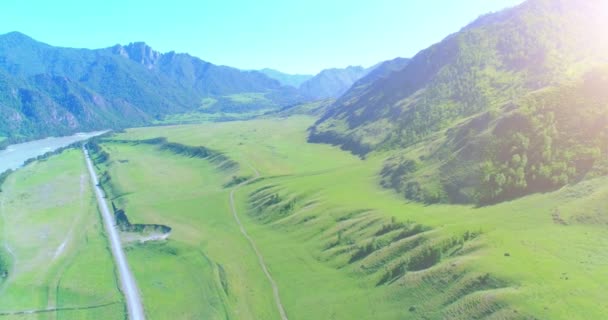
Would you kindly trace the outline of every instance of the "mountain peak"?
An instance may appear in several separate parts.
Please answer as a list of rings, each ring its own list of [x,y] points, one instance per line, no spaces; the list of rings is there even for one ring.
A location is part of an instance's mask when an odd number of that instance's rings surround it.
[[[23,33],[17,31],[13,31],[2,35],[0,35],[0,39],[1,39],[5,41],[9,41],[17,43],[32,42],[37,42],[37,41]]]
[[[117,45],[112,48],[113,53],[123,56],[143,65],[151,69],[158,61],[162,55],[160,52],[156,51],[144,42],[133,42],[125,46]]]
[[[335,68],[322,70],[321,72],[312,78],[301,84],[300,89],[305,96],[312,99],[338,98],[350,88],[352,84],[366,75],[368,70],[360,66],[349,66],[343,69]]]

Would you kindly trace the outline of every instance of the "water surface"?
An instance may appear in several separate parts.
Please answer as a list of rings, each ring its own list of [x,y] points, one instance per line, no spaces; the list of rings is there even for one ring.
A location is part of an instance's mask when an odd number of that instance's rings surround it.
[[[78,133],[72,136],[56,137],[52,137],[18,144],[10,145],[4,150],[0,150],[0,173],[1,173],[9,169],[16,169],[22,166],[25,161],[31,158],[33,158],[69,145],[73,143],[85,140],[95,136],[100,135],[108,131],[98,131],[96,132]]]

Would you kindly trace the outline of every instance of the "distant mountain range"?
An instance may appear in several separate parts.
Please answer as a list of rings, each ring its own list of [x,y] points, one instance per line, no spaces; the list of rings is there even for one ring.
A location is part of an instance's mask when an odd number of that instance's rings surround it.
[[[302,95],[312,100],[316,100],[330,98],[338,98],[348,90],[355,82],[363,77],[370,72],[373,68],[366,69],[362,67],[351,66],[343,69],[327,69],[322,71],[317,75],[301,84],[299,88]]]
[[[262,69],[261,72],[285,85],[294,87],[298,89],[300,94],[309,100],[319,100],[337,98],[343,94],[357,81],[365,76],[376,68],[379,64],[369,68],[365,68],[358,66],[351,66],[344,68],[334,68],[322,70],[320,73],[314,76],[310,75],[293,75],[270,69]],[[395,66],[400,64],[396,61]]]
[[[306,100],[293,88],[285,86],[258,71],[243,71],[233,68],[215,65],[192,56],[173,52],[159,53],[143,43],[134,43],[124,46],[119,45],[109,48],[93,50],[54,47],[34,40],[17,31],[0,36],[0,136],[9,137],[12,142],[23,138],[70,133],[76,131],[143,125],[167,114],[196,111],[202,104],[203,99],[212,99],[212,105],[219,101],[238,101],[230,105],[231,108],[252,110],[277,108]],[[238,99],[243,95],[255,96],[258,100]]]
[[[335,102],[311,129],[310,141],[336,144],[359,155],[380,150],[403,150],[383,169],[384,184],[396,189],[410,199],[428,202],[472,202],[485,203],[558,187],[570,181],[600,172],[608,159],[608,146],[602,142],[606,135],[608,106],[605,95],[608,58],[608,38],[599,30],[608,30],[608,4],[601,0],[582,1],[570,0],[529,0],[516,7],[483,16],[456,33],[416,55],[409,61],[400,61],[391,72],[390,61],[362,78]]]
[[[283,85],[290,86],[295,88],[299,88],[301,84],[314,77],[314,75],[294,74],[283,73],[283,72],[268,68],[266,68],[258,71],[269,77],[278,81]]]
[[[329,140],[346,145],[356,153],[363,153],[381,147],[402,146],[415,143],[425,136],[446,127],[454,121],[492,108],[496,108],[518,96],[569,79],[575,79],[592,66],[608,61],[606,46],[607,38],[587,30],[601,30],[606,25],[594,10],[603,2],[599,0],[586,1],[584,5],[574,0],[530,0],[517,7],[481,17],[457,33],[419,53],[403,68],[383,78],[372,74],[360,80],[369,84],[363,88],[354,86],[336,102],[334,111],[325,115],[315,127],[316,137],[320,139],[322,135],[333,136]],[[332,127],[345,128],[344,131],[335,131]]]
[[[247,71],[212,64],[186,54],[157,52],[142,42],[95,50],[52,47],[16,32],[0,36],[0,146],[21,139],[86,130],[144,125],[171,114],[192,112],[217,113],[279,112],[282,116],[302,112],[322,116],[310,129],[309,141],[334,144],[361,156],[377,151],[393,154],[382,170],[383,184],[400,192],[408,199],[425,202],[465,202],[490,203],[538,191],[545,191],[585,177],[608,173],[608,106],[608,98],[604,93],[608,87],[608,38],[602,32],[608,29],[608,3],[602,0],[529,0],[518,6],[482,16],[464,28],[409,59],[397,58],[368,68],[356,67],[324,70],[315,76],[286,74],[275,70]]]
[[[268,69],[257,71],[244,71],[234,68],[215,65],[184,53],[161,53],[142,42],[93,50],[56,47],[35,40],[18,32],[0,35],[0,137],[3,144],[42,136],[66,134],[78,131],[145,125],[170,114],[194,112],[216,113],[220,112],[247,113],[273,110],[313,100],[338,97],[368,71],[360,67],[325,70],[316,76],[302,75],[291,75]]]

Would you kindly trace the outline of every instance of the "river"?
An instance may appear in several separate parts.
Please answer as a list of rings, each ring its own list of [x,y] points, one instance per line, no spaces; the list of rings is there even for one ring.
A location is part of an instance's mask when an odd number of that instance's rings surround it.
[[[50,137],[43,139],[18,144],[10,145],[4,150],[0,150],[0,173],[1,173],[9,169],[16,169],[22,166],[25,161],[31,158],[33,158],[69,145],[73,143],[89,139],[89,138],[103,134],[108,131],[95,131],[97,132],[78,133],[71,136],[55,137]]]

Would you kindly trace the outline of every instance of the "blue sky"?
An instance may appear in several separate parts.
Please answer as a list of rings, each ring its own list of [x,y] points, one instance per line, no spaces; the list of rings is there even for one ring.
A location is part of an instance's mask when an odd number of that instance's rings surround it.
[[[98,48],[138,41],[144,41],[160,52],[174,51],[186,52],[210,62],[246,69],[257,69],[268,67],[291,73],[315,73],[324,68],[357,65],[369,66],[398,56],[409,57],[461,28],[482,14],[518,4],[523,0],[280,0],[147,0],[112,0],[98,1],[76,0],[3,0],[0,9],[0,33],[20,31],[40,41],[59,46]]]

